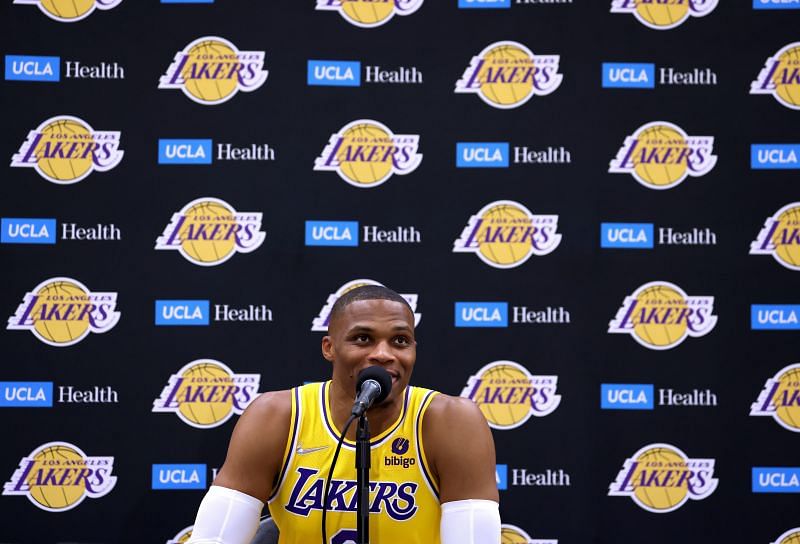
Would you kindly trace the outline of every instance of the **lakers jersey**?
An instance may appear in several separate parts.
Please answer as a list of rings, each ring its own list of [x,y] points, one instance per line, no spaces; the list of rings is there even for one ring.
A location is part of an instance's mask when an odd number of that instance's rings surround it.
[[[439,544],[440,507],[437,483],[433,481],[424,453],[421,432],[424,414],[436,392],[430,390],[408,386],[404,394],[403,405],[398,419],[385,431],[371,438],[370,499],[370,521],[369,534],[371,544]],[[320,542],[322,512],[325,483],[340,435],[333,422],[329,401],[330,382],[309,384],[293,389],[290,432],[278,481],[268,503],[270,512],[280,531],[279,544],[308,544]],[[345,439],[331,480],[326,518],[327,533],[330,544],[344,544],[356,541],[357,512],[355,456],[355,443]]]

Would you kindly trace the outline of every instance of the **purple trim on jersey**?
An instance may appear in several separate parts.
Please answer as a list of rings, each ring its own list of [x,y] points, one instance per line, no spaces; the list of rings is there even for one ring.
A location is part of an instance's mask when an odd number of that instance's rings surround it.
[[[295,403],[295,417],[291,437],[289,451],[277,481],[273,492],[268,499],[268,502],[272,501],[274,497],[278,494],[282,485],[287,470],[290,463],[294,456],[294,451],[297,435],[299,430],[299,426],[301,411],[301,406],[299,392],[299,387],[293,388],[293,392]]]
[[[421,451],[422,444],[421,439],[421,430],[420,421],[423,414],[427,409],[430,399],[436,393],[433,391],[429,391],[421,402],[420,407],[415,424],[416,446],[417,450],[417,455],[422,472],[428,483],[438,500],[440,497],[437,486],[428,472],[424,458]]]

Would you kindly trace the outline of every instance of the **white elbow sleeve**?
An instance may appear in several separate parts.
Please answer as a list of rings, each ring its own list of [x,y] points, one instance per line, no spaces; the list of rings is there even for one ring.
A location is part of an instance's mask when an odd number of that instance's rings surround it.
[[[190,539],[188,544],[249,544],[257,531],[263,504],[260,500],[239,491],[218,486],[211,486],[200,505]]]
[[[448,502],[441,505],[441,513],[440,534],[441,544],[500,544],[501,528],[498,503],[490,500],[470,499]]]

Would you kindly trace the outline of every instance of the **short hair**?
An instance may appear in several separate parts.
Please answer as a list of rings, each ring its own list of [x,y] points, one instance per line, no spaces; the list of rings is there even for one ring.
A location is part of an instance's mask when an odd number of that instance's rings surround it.
[[[339,297],[332,307],[329,318],[329,324],[336,317],[342,313],[345,308],[353,302],[365,300],[388,300],[398,302],[406,306],[413,316],[414,312],[409,303],[404,297],[393,290],[384,286],[378,285],[362,285],[348,291]]]

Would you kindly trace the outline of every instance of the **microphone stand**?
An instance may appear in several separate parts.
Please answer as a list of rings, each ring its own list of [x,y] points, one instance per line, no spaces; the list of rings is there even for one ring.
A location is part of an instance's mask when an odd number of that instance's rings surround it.
[[[357,544],[369,544],[369,499],[370,483],[369,479],[370,461],[370,437],[369,426],[366,414],[362,414],[359,418],[356,435],[356,454],[357,486],[356,490],[357,496]]]

